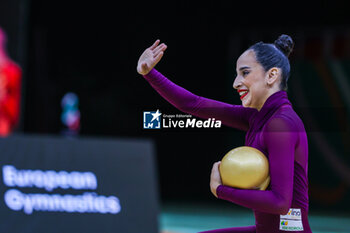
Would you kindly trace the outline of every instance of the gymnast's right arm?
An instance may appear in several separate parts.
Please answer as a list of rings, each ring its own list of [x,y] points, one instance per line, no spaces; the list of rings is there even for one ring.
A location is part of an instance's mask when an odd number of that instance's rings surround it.
[[[210,99],[198,96],[175,84],[168,79],[154,68],[154,67],[160,60],[166,48],[165,44],[159,45],[159,40],[158,40],[142,54],[139,60],[137,70],[161,96],[181,111],[203,118],[214,118],[222,121],[223,124],[237,129],[246,131],[249,127],[249,119],[256,110],[251,108],[245,108],[239,105],[233,105]]]

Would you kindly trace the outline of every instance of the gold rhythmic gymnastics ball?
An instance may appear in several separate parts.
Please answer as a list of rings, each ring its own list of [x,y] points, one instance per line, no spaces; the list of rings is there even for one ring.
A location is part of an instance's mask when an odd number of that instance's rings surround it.
[[[264,154],[260,151],[252,147],[246,146],[242,146],[231,150],[224,156],[222,160],[219,168],[223,184],[229,186],[237,188],[246,189],[252,189],[265,190],[268,186],[270,182],[269,170],[269,166],[268,161]]]

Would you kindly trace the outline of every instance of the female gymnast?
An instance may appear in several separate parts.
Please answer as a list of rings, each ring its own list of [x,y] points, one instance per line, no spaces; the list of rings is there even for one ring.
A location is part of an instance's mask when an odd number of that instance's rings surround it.
[[[223,124],[237,129],[246,131],[245,145],[257,148],[265,154],[269,161],[271,182],[266,191],[238,189],[222,185],[219,171],[220,161],[213,164],[210,180],[210,190],[218,198],[249,208],[253,209],[256,221],[254,226],[240,227],[204,231],[214,233],[270,233],[291,231],[296,232],[312,233],[308,220],[308,148],[307,137],[303,123],[293,109],[286,92],[290,69],[288,57],[294,46],[293,40],[287,35],[281,35],[273,44],[260,42],[253,45],[244,52],[238,59],[236,63],[237,75],[232,86],[239,92],[242,105],[233,105],[205,98],[194,94],[173,83],[160,73],[154,67],[161,59],[167,46],[158,40],[150,47],[145,50],[138,61],[137,70],[160,95],[181,111],[203,118],[213,118],[221,120]]]

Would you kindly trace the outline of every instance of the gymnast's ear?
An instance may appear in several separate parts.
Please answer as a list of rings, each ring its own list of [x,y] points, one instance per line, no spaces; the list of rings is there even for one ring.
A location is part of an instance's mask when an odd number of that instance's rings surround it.
[[[275,82],[276,84],[279,76],[280,78],[281,74],[281,69],[276,67],[272,67],[272,68],[268,70],[267,74],[269,74],[266,77],[266,82],[268,86],[271,86],[275,84]]]

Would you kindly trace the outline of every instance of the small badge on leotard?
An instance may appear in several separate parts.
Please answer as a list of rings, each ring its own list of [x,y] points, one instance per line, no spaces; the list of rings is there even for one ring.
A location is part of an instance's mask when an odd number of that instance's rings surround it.
[[[279,229],[283,231],[303,231],[302,218],[302,216],[301,209],[297,209],[291,208],[286,215],[280,215],[280,225]]]

